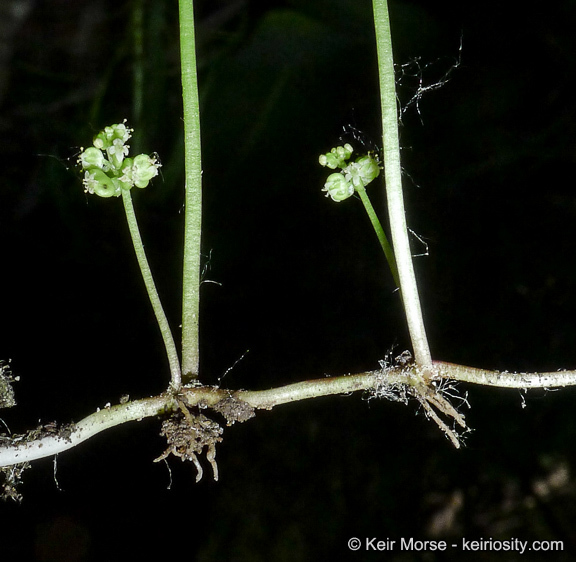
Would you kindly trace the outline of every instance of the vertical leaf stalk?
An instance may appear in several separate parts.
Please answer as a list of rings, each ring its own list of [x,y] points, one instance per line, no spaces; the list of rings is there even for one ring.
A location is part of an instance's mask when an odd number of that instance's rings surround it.
[[[201,154],[199,106],[196,61],[193,0],[179,0],[181,63],[181,77],[182,81],[185,153],[185,219],[183,279],[182,342],[182,370],[185,381],[197,378],[199,369],[199,298],[200,276],[201,222],[202,195],[201,190]]]
[[[373,6],[376,36],[379,72],[383,136],[383,153],[387,199],[392,241],[397,264],[401,292],[416,363],[425,367],[431,366],[431,356],[425,330],[410,249],[403,198],[398,127],[398,115],[392,45],[387,0],[373,0]]]

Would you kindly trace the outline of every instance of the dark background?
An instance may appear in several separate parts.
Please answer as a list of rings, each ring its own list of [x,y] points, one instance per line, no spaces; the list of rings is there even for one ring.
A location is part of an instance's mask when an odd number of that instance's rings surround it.
[[[0,504],[0,560],[114,560],[156,557],[242,561],[343,559],[358,560],[515,560],[519,554],[478,553],[348,552],[348,538],[482,539],[564,540],[564,554],[525,553],[522,560],[574,560],[576,549],[574,525],[576,415],[574,390],[522,392],[460,385],[472,406],[466,417],[474,431],[459,451],[416,408],[354,396],[328,398],[284,406],[226,430],[218,454],[221,481],[196,483],[194,466],[170,459],[171,476],[164,463],[150,462],[164,450],[157,420],[111,429],[58,458],[56,486],[53,460],[38,461],[24,476],[22,504]],[[405,322],[391,278],[359,199],[334,204],[320,191],[327,173],[316,163],[319,154],[338,144],[343,125],[355,125],[378,143],[379,111],[371,3],[367,0],[197,3],[198,62],[202,113],[204,201],[203,246],[209,283],[202,285],[202,381],[213,385],[249,349],[245,357],[219,382],[223,387],[261,389],[312,378],[377,368],[380,359],[410,347]],[[145,2],[146,85],[144,119],[133,122],[130,2],[3,0],[0,39],[0,269],[1,273],[0,358],[13,360],[18,406],[1,414],[11,432],[25,431],[40,422],[77,420],[127,393],[135,399],[163,391],[169,379],[166,359],[131,247],[120,201],[85,196],[73,161],[101,127],[125,119],[141,133],[143,149],[161,155],[163,176],[134,197],[149,258],[177,339],[180,309],[183,182],[177,2]],[[428,243],[430,256],[415,261],[433,357],[488,369],[551,370],[576,366],[576,269],[575,114],[576,2],[525,3],[513,12],[506,3],[398,2],[390,3],[396,62],[420,61],[424,87],[440,79],[462,52],[461,63],[446,86],[428,93],[403,116],[402,139],[408,224]],[[402,104],[413,96],[419,76],[404,78],[399,93]],[[385,223],[385,204],[375,185],[368,192]]]

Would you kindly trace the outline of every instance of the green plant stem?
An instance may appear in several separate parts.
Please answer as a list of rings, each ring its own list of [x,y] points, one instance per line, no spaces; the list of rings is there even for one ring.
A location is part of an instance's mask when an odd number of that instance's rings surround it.
[[[230,411],[230,401],[244,402],[252,408],[269,410],[279,405],[330,395],[342,395],[359,391],[373,391],[381,395],[388,388],[414,384],[404,368],[399,367],[336,377],[327,377],[295,383],[285,386],[257,391],[235,391],[208,386],[182,388],[179,399],[190,408],[202,404],[203,408],[215,406],[221,402],[227,404],[226,410]],[[0,467],[47,458],[73,448],[97,434],[112,427],[128,422],[165,414],[178,408],[176,397],[169,392],[160,395],[100,409],[67,429],[62,435],[48,433],[33,440],[14,439],[0,442]],[[526,389],[531,388],[554,388],[576,385],[576,371],[559,371],[539,373],[522,373],[491,371],[443,362],[433,361],[438,377],[445,379],[504,388]]]
[[[130,191],[122,189],[122,195],[127,221],[136,255],[146,288],[150,300],[160,329],[166,350],[169,362],[171,374],[171,385],[174,390],[179,390],[181,386],[181,374],[177,351],[167,318],[163,309],[146,256],[139,230]]]
[[[397,287],[400,287],[400,280],[398,275],[398,271],[394,253],[391,247],[380,222],[371,203],[365,188],[356,188],[356,190],[359,194],[366,211],[378,238],[388,263],[395,283]]]
[[[424,324],[412,260],[407,229],[403,198],[398,127],[398,116],[393,55],[387,0],[373,0],[373,5],[378,57],[383,133],[383,150],[386,190],[392,240],[398,268],[401,292],[416,363],[424,367],[430,366],[432,361]]]
[[[199,108],[195,44],[193,2],[189,0],[179,0],[181,58],[181,72],[183,99],[185,166],[185,221],[183,275],[182,338],[182,369],[185,382],[197,378],[199,370],[199,307],[202,191],[202,179]]]

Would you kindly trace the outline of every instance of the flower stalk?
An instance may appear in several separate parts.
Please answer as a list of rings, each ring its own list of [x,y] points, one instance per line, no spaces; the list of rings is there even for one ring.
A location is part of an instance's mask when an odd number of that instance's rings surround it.
[[[93,146],[82,151],[78,160],[85,172],[83,182],[86,192],[104,197],[122,196],[129,229],[141,272],[163,339],[169,362],[171,374],[171,387],[177,391],[181,386],[181,371],[177,352],[167,318],[163,309],[146,256],[133,206],[130,190],[134,187],[145,188],[153,177],[157,176],[160,165],[155,157],[144,154],[132,158],[128,157],[129,149],[127,142],[131,137],[133,130],[127,127],[124,122],[106,127],[94,137]]]

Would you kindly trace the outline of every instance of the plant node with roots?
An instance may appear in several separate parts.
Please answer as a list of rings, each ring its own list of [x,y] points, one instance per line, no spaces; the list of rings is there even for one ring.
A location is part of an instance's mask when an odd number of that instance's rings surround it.
[[[457,405],[470,407],[466,397],[459,394],[454,381],[437,377],[429,377],[430,373],[426,370],[427,377],[422,373],[422,369],[413,363],[410,353],[405,351],[393,360],[389,359],[380,361],[381,371],[381,380],[372,392],[372,397],[398,401],[408,405],[409,397],[415,398],[421,405],[427,418],[432,419],[457,449],[461,446],[462,435],[470,431],[465,421],[465,416],[458,411],[452,404],[450,398],[460,403]],[[406,378],[406,382],[389,384],[387,375],[393,370],[397,372],[398,368]],[[441,414],[452,421],[452,428],[442,419]],[[455,428],[456,424],[460,427],[460,432]]]
[[[201,481],[203,474],[203,469],[197,456],[203,452],[205,446],[207,449],[206,456],[213,469],[214,480],[218,481],[218,467],[215,459],[216,455],[216,444],[222,441],[223,430],[220,425],[202,414],[193,415],[184,404],[179,403],[180,409],[162,423],[161,435],[165,436],[168,442],[168,446],[164,453],[154,460],[155,463],[165,459],[171,454],[180,457],[182,461],[192,461],[197,470],[196,482]]]

